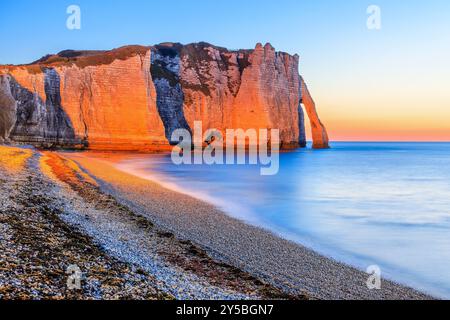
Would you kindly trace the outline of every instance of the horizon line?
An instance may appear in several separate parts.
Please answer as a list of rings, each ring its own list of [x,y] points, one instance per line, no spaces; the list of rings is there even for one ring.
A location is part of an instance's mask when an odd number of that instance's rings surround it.
[[[450,140],[443,141],[429,140],[431,141],[421,140],[417,141],[411,140],[397,140],[399,141],[393,140],[331,140],[328,142],[333,143],[359,143],[357,142],[364,143],[450,143]],[[307,140],[307,143],[311,143],[314,141],[310,140]]]

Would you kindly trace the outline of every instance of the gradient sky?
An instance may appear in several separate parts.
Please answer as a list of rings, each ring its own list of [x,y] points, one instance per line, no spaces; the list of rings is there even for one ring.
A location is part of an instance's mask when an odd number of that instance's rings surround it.
[[[153,44],[166,41],[186,43],[204,41],[232,49],[253,48],[257,42],[269,42],[278,50],[301,55],[300,72],[305,78],[316,101],[319,112],[333,140],[375,140],[450,141],[450,90],[448,86],[450,73],[450,0],[371,0],[348,0],[344,1],[326,0],[231,0],[225,1],[203,0],[127,0],[72,0],[10,1],[0,0],[0,64],[30,62],[48,53],[55,53],[65,49],[109,49],[128,44]],[[71,31],[66,28],[66,7],[72,4],[80,5],[82,14],[82,30]],[[366,28],[367,7],[372,4],[380,5],[382,16],[382,30],[372,32]]]

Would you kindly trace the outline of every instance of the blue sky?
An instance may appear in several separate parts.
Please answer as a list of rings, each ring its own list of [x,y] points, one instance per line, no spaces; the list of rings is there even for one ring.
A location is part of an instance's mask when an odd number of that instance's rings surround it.
[[[170,1],[148,0],[74,0],[8,1],[2,0],[0,6],[0,64],[13,63],[28,63],[48,53],[53,53],[66,49],[108,49],[128,44],[140,44],[149,45],[166,41],[186,43],[204,41],[229,48],[253,48],[257,42],[270,42],[278,50],[299,54],[301,58],[300,70],[310,85],[325,119],[330,123],[330,130],[336,132],[336,136],[352,135],[350,126],[355,126],[355,130],[376,126],[378,121],[382,121],[389,132],[396,129],[395,119],[408,112],[405,120],[408,125],[399,134],[409,135],[413,132],[432,131],[450,138],[449,111],[450,97],[445,83],[450,70],[450,1],[444,0],[421,1],[415,0],[349,0],[345,1],[325,0],[230,0],[226,1],[202,0],[174,0]],[[82,30],[67,30],[66,25],[66,8],[73,3],[81,7]],[[381,8],[382,30],[372,32],[366,28],[367,6],[375,4]],[[423,104],[435,111],[436,119],[423,111]]]
[[[411,0],[407,2],[400,0],[350,0],[344,1],[322,0],[234,0],[222,1],[200,0],[74,0],[70,1],[58,0],[16,0],[1,2],[0,7],[0,63],[26,63],[40,55],[65,49],[106,49],[128,44],[151,44],[167,41],[187,42],[205,41],[231,48],[251,48],[258,42],[271,42],[277,49],[300,54],[304,59],[327,58],[331,55],[353,54],[342,49],[353,49],[358,54],[371,49],[376,45],[402,44],[409,40],[432,31],[441,32],[444,38],[443,27],[449,32],[450,3],[445,0],[423,1]],[[383,31],[370,33],[366,27],[366,8],[375,2],[382,10]],[[66,30],[65,23],[67,18],[66,9],[71,4],[79,5],[82,11],[82,29],[75,31]]]

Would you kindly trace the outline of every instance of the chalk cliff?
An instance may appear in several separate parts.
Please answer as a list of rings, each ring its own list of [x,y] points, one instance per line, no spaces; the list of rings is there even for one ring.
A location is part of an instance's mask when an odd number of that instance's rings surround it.
[[[15,141],[39,145],[97,149],[130,150],[142,150],[169,147],[171,134],[177,127],[192,130],[194,121],[203,120],[203,129],[279,129],[282,148],[304,147],[306,143],[302,102],[311,122],[315,148],[328,148],[328,138],[324,127],[318,117],[315,105],[303,80],[298,73],[299,57],[276,51],[270,44],[257,44],[255,49],[234,51],[204,43],[184,45],[173,43],[164,43],[152,47],[129,46],[109,51],[63,51],[56,55],[49,55],[29,65],[13,66],[0,66],[0,139],[10,138]]]
[[[315,103],[313,99],[303,78],[304,77],[300,77],[301,93],[301,101],[305,108],[309,118],[312,132],[313,148],[318,149],[323,149],[329,147],[329,140],[328,135],[326,129],[320,120],[316,108]]]
[[[16,102],[12,95],[11,91],[10,82],[10,77],[6,76],[0,76],[0,143],[2,143],[9,139],[10,133],[15,123],[16,119]]]

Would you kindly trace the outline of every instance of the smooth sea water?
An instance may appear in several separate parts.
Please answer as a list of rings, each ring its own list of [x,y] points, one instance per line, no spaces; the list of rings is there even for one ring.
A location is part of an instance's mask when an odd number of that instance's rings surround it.
[[[214,203],[230,215],[251,224],[260,226],[288,239],[298,242],[323,254],[365,270],[369,265],[378,265],[386,277],[441,297],[450,298],[450,143],[333,143],[330,150],[301,149],[280,154],[280,172],[274,176],[260,176],[260,167],[247,165],[173,165],[169,155],[150,155],[134,156],[119,163],[118,167],[123,170],[160,181],[163,185]]]

